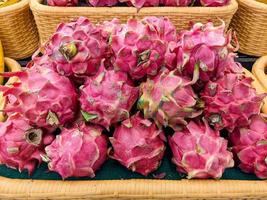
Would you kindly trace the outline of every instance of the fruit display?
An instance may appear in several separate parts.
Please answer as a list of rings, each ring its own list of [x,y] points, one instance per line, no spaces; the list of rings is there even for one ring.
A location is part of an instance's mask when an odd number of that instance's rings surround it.
[[[106,6],[110,7],[117,6],[127,6],[131,7],[131,6],[135,7],[139,10],[143,7],[156,7],[163,6],[180,7],[197,6],[210,7],[214,7],[225,6],[229,4],[231,0],[89,0],[85,1],[77,0],[47,0],[47,5],[52,6],[60,6],[64,7],[75,6],[86,6],[101,7]]]
[[[0,74],[5,77],[15,77],[20,80],[14,84],[0,87],[4,99],[3,110],[7,118],[0,125],[0,163],[32,174],[42,159],[47,165],[49,170],[57,173],[64,179],[71,177],[94,177],[108,159],[112,160],[118,166],[144,176],[157,172],[163,160],[168,158],[166,149],[170,149],[172,161],[178,173],[184,174],[189,178],[209,178],[220,179],[227,168],[237,166],[246,173],[253,173],[260,178],[267,178],[267,163],[266,133],[267,124],[261,111],[266,111],[266,94],[260,78],[243,69],[240,63],[236,62],[238,42],[234,32],[226,31],[224,21],[219,27],[210,22],[205,24],[195,23],[190,30],[184,30],[178,33],[169,19],[165,17],[147,17],[141,20],[131,19],[125,24],[116,19],[93,25],[87,18],[81,17],[75,21],[60,24],[50,39],[33,55],[32,60],[22,72],[8,72]],[[202,0],[198,3],[207,4],[211,2]],[[135,5],[141,2],[126,2]],[[188,3],[185,1],[176,1],[176,3]],[[103,5],[100,1],[94,3]]]

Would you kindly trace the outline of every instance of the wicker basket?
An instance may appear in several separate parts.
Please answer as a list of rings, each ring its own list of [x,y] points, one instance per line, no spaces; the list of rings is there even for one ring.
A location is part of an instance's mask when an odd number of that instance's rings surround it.
[[[5,55],[6,56],[16,59],[22,59],[31,56],[34,51],[38,48],[39,43],[38,38],[38,34],[34,19],[29,7],[29,0],[21,0],[20,2],[10,6],[5,7],[0,9],[0,39],[3,44]]]
[[[132,17],[137,18],[142,18],[146,16],[165,16],[169,17],[174,24],[178,30],[184,29],[189,27],[189,22],[206,22],[210,20],[214,21],[216,25],[221,23],[220,19],[224,20],[228,28],[228,26],[233,16],[237,9],[238,5],[236,0],[231,0],[230,5],[223,7],[156,7],[152,7],[142,8],[138,13],[136,8],[132,7],[68,7],[63,9],[59,7],[53,7],[42,4],[42,0],[31,0],[30,4],[32,12],[33,12],[40,36],[41,42],[45,42],[49,37],[55,30],[56,26],[61,22],[67,22],[80,16],[84,16],[89,18],[93,23],[101,22],[105,20],[110,20],[115,17],[119,19],[124,22],[128,19]]]
[[[254,0],[238,0],[239,8],[232,21],[231,26],[237,33],[239,39],[240,45],[240,52],[251,55],[262,56],[267,54],[267,4],[258,2]]]

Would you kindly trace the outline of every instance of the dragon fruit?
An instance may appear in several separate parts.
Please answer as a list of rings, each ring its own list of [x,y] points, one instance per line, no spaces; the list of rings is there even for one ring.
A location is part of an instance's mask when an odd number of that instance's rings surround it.
[[[41,164],[41,154],[44,154],[44,146],[50,144],[55,136],[52,135],[39,128],[35,128],[30,125],[28,121],[19,115],[16,114],[11,116],[4,122],[0,122],[0,164],[4,164],[9,167],[17,169],[20,171],[27,170],[29,174],[32,174],[37,164]]]
[[[176,132],[173,136],[169,138],[169,142],[173,155],[172,161],[177,167],[177,171],[183,173],[187,174],[187,178],[212,178],[219,179],[222,175],[225,169],[234,166],[233,156],[231,152],[227,150],[227,140],[219,136],[219,131],[215,131],[210,128],[207,122],[198,122],[190,121],[184,130]]]
[[[88,0],[88,3],[93,6],[95,7],[104,6],[113,6],[117,4],[118,2],[118,0],[107,0],[109,1],[105,0]]]
[[[60,6],[64,7],[71,6],[77,6],[78,4],[78,0],[47,0],[47,4],[50,6]]]
[[[200,2],[202,6],[211,7],[216,7],[228,5],[230,2],[230,0],[200,0]]]
[[[122,3],[126,3],[130,6],[133,6],[137,8],[137,9],[141,9],[143,7],[151,7],[155,6],[153,7],[159,6],[159,4],[160,0],[118,0]]]
[[[184,7],[190,5],[192,2],[192,0],[161,0],[160,3],[161,4],[167,6],[173,6],[178,7],[176,6]]]
[[[101,125],[108,129],[111,124],[121,121],[129,117],[129,112],[131,108],[137,99],[139,90],[137,87],[133,87],[131,82],[127,76],[127,74],[123,72],[116,72],[113,70],[107,70],[102,66],[97,74],[93,77],[89,77],[84,86],[81,87],[80,92],[81,94],[79,99],[81,104],[82,113],[86,121],[96,124]]]
[[[262,118],[257,115],[250,119],[250,123],[247,127],[237,128],[230,134],[230,140],[233,145],[233,152],[236,153],[239,160],[239,166],[244,172],[249,173],[255,173],[259,178],[266,179],[267,177],[267,164],[266,160],[267,156],[267,125],[266,121]]]
[[[168,71],[166,70],[151,80],[149,79],[144,83],[140,87],[141,98],[138,101],[138,109],[143,110],[145,118],[152,118],[161,129],[162,124],[164,127],[169,126],[176,130],[176,129],[180,129],[180,125],[186,125],[187,123],[186,119],[190,119],[199,116],[202,112],[203,105],[201,100],[197,96],[194,92],[191,86],[192,82],[185,77],[182,77],[177,74],[177,71]]]
[[[166,51],[168,43],[173,40],[176,40],[175,32],[175,28],[167,18],[161,18],[149,17],[145,18],[141,21],[134,19],[129,20],[117,34],[112,34],[110,38],[110,45],[112,50],[114,54],[113,61],[115,70],[120,70],[126,72],[128,72],[131,77],[136,80],[140,80],[147,75],[151,76],[155,76],[164,64],[164,55]]]
[[[43,160],[49,163],[48,164],[49,170],[57,172],[61,175],[63,179],[70,177],[89,177],[93,178],[95,175],[95,171],[99,169],[106,160],[107,156],[107,139],[105,135],[101,134],[102,130],[100,127],[92,126],[88,126],[84,124],[76,124],[76,126],[72,128],[68,129],[64,128],[62,131],[50,145],[45,148],[46,155],[42,156]]]
[[[25,70],[27,71],[8,73],[4,73],[3,75],[8,77],[13,76],[19,77],[21,82],[14,84],[14,87],[0,86],[0,90],[3,91],[3,95],[6,99],[6,104],[4,110],[8,115],[12,115],[14,113],[20,113],[25,119],[29,120],[29,123],[34,126],[46,128],[50,130],[58,127],[73,119],[75,114],[77,101],[77,95],[74,87],[68,78],[61,76],[48,68],[34,66],[34,68]]]
[[[80,17],[75,21],[68,23],[62,23],[58,26],[56,31],[48,42],[45,46],[44,54],[50,57],[56,64],[56,71],[62,75],[79,77],[87,76],[96,74],[101,63],[101,61],[105,56],[107,45],[105,35],[102,30],[95,26],[91,24],[89,20],[83,17]]]
[[[164,154],[165,148],[164,142],[165,138],[163,131],[159,129],[157,129],[156,125],[147,119],[143,119],[139,112],[130,118],[122,122],[122,124],[116,128],[113,137],[109,138],[112,144],[113,150],[110,149],[109,153],[112,158],[118,161],[123,165],[132,171],[137,172],[145,176],[154,171],[158,168],[160,164]]]
[[[240,74],[233,74],[229,73],[224,75],[225,76],[214,82],[211,81],[207,83],[205,88],[201,95],[205,103],[204,115],[211,125],[212,125],[218,130],[225,128],[229,130],[230,132],[234,130],[235,127],[239,127],[248,125],[250,117],[251,117],[260,113],[260,107],[262,100],[265,96],[265,94],[257,95],[255,89],[251,85],[252,79]]]
[[[235,62],[234,58],[236,57],[236,54],[234,53],[238,48],[238,43],[234,34],[230,31],[226,34],[224,33],[225,29],[225,25],[223,22],[221,26],[215,27],[212,25],[214,24],[210,22],[204,25],[200,23],[196,23],[191,30],[187,31],[183,31],[178,38],[178,42],[176,44],[172,42],[169,45],[165,55],[166,65],[170,69],[178,68],[181,74],[188,76],[193,76],[194,69],[196,65],[200,67],[200,72],[199,81],[206,82],[210,80],[216,80],[221,77],[227,72],[238,73],[242,73],[242,68],[240,64]],[[232,46],[231,43],[233,35],[237,46],[237,47]]]

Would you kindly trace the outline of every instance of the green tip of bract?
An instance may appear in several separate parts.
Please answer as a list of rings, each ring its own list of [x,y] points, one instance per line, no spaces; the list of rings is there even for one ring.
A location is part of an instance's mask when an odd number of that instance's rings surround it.
[[[96,114],[91,114],[82,110],[81,109],[81,113],[86,122],[88,122],[98,117],[98,115]]]
[[[72,43],[67,43],[62,45],[61,47],[60,45],[59,51],[64,57],[67,61],[69,61],[77,55],[78,51],[78,50],[74,42],[70,42]]]

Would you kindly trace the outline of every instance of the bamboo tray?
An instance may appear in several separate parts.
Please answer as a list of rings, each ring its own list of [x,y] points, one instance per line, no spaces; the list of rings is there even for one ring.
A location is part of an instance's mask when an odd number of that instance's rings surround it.
[[[22,0],[16,4],[1,8],[0,9],[0,40],[2,41],[5,53],[5,57],[6,56],[16,59],[22,59],[31,56],[34,51],[38,48],[39,44],[38,34],[36,25],[32,14],[29,7],[29,0]]]
[[[267,4],[259,2],[255,0],[238,0],[239,8],[232,20],[231,26],[237,33],[240,45],[240,52],[250,55],[260,56],[267,55]]]
[[[32,11],[36,22],[39,33],[40,39],[42,43],[46,41],[51,35],[55,30],[57,25],[61,22],[67,22],[81,16],[87,17],[94,23],[100,22],[113,19],[114,17],[118,18],[123,22],[130,18],[142,18],[146,16],[164,16],[169,17],[178,30],[186,29],[189,28],[189,22],[202,22],[213,21],[216,25],[221,24],[221,20],[225,21],[227,28],[231,20],[238,7],[236,0],[231,0],[231,2],[228,6],[220,7],[150,7],[142,8],[138,13],[136,8],[132,7],[66,7],[63,9],[59,7],[53,7],[42,4],[43,0],[30,0],[30,6]]]

